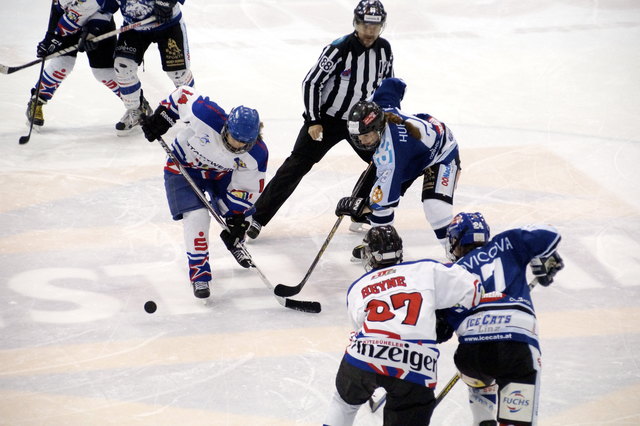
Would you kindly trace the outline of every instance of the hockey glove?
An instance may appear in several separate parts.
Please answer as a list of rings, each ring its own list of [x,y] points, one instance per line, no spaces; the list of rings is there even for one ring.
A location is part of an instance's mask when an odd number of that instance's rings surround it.
[[[62,37],[54,32],[47,32],[44,38],[37,46],[37,51],[36,55],[39,59],[47,56],[51,54],[60,49],[62,42]]]
[[[366,201],[364,198],[354,197],[343,197],[338,203],[336,207],[335,213],[337,216],[341,216],[346,215],[357,218],[362,216],[362,215],[371,212]]]
[[[564,264],[562,259],[556,251],[546,258],[533,258],[530,263],[532,272],[537,279],[539,284],[546,286],[551,284],[557,272],[564,268]]]
[[[166,107],[160,105],[155,111],[153,115],[149,116],[141,115],[141,126],[145,137],[149,142],[153,142],[166,133],[175,123],[172,117],[170,116],[169,111]]]
[[[154,14],[156,18],[156,22],[162,24],[168,22],[173,16],[173,9],[177,2],[177,0],[155,0],[154,9]]]
[[[436,343],[442,343],[447,341],[453,336],[454,330],[449,324],[446,320],[446,310],[442,309],[435,311],[436,315]]]
[[[221,239],[226,244],[227,249],[231,251],[236,248],[238,244],[244,241],[246,232],[249,226],[249,223],[242,214],[237,214],[225,218],[226,223],[229,230],[223,230],[220,235]]]
[[[96,50],[98,47],[99,42],[93,42],[92,39],[101,34],[105,32],[103,26],[99,24],[104,21],[96,21],[94,20],[87,23],[82,29],[82,31],[78,46],[78,52],[90,52]]]

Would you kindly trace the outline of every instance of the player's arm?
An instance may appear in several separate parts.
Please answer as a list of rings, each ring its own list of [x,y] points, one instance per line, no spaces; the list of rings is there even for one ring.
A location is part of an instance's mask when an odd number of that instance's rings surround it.
[[[315,125],[320,124],[321,115],[322,93],[322,88],[327,81],[335,72],[340,62],[342,61],[341,57],[340,48],[336,45],[332,44],[325,47],[318,60],[305,77],[302,84],[303,94],[303,100],[305,107],[305,119],[309,125]]]
[[[564,263],[557,250],[561,237],[557,229],[550,225],[529,225],[520,230],[524,247],[524,250],[528,251],[528,258],[532,273],[537,279],[540,285],[547,286],[552,283],[557,272],[564,268]]]
[[[151,142],[156,140],[163,135],[180,119],[181,115],[185,115],[190,112],[193,104],[200,96],[190,87],[186,86],[180,86],[165,99],[161,101],[159,105],[151,116],[141,116],[141,126],[146,139]]]

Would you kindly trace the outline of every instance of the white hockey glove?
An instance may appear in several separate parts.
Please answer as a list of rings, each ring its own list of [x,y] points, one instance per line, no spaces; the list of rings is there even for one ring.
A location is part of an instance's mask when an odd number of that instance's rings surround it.
[[[562,259],[556,251],[546,258],[540,258],[538,257],[531,260],[530,264],[532,273],[537,279],[539,284],[546,286],[550,285],[552,283],[557,272],[564,268],[564,264]]]

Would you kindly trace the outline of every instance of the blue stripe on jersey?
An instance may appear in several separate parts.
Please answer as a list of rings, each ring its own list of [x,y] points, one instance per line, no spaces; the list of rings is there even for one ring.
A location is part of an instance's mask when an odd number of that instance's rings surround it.
[[[227,115],[224,109],[207,97],[204,98],[200,97],[193,103],[192,110],[195,117],[199,119],[217,132],[221,134],[224,125],[227,119]]]

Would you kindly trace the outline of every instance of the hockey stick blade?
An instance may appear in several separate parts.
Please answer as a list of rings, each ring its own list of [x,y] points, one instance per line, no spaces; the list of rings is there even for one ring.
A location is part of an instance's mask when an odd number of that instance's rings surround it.
[[[321,313],[321,304],[316,301],[303,301],[288,299],[288,297],[285,301],[285,307],[295,310],[310,313]]]
[[[274,295],[281,297],[289,297],[297,295],[302,289],[303,283],[301,283],[295,286],[287,286],[283,284],[278,284],[274,289]]]

